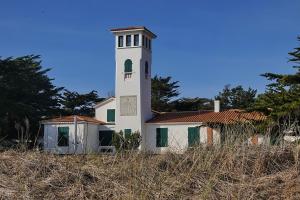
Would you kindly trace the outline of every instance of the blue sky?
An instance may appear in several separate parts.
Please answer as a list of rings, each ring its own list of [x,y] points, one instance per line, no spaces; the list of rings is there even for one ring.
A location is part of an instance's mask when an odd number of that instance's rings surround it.
[[[159,0],[146,1],[130,0],[123,1],[77,0],[28,0],[24,1],[14,0],[1,0],[0,23],[0,57],[38,54],[42,56],[43,66],[53,68],[49,74],[54,79],[55,85],[82,92],[97,90],[101,96],[105,96],[114,89],[114,38],[108,29],[136,25],[144,25],[159,36],[153,43],[153,54],[152,75],[172,76],[174,80],[180,81],[180,87],[181,96],[192,97],[213,97],[222,90],[225,84],[249,86],[263,93],[267,81],[259,75],[265,72],[290,73],[294,71],[287,61],[289,52],[300,43],[295,40],[300,33],[300,0],[284,0],[220,1],[209,0],[205,1]]]

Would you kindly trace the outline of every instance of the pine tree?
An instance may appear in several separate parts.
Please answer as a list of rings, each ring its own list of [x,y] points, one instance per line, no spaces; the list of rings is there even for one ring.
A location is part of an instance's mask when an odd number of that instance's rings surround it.
[[[44,69],[41,65],[40,56],[32,55],[14,58],[11,57],[3,59],[0,58],[0,137],[14,138],[17,137],[18,127],[21,128],[26,129],[30,137],[36,134],[39,124],[39,120],[43,118],[53,116],[59,114],[59,105],[58,101],[60,97],[60,92],[63,88],[56,87],[52,84],[52,80],[47,75],[50,69]]]
[[[261,95],[259,95],[254,107],[256,109],[264,112],[275,120],[283,119],[288,117],[289,118],[299,119],[300,115],[300,47],[294,48],[296,49],[288,54],[292,57],[288,60],[296,65],[293,66],[296,70],[295,74],[284,74],[266,73],[262,75],[268,79],[273,82],[267,85],[267,89],[265,93]],[[300,36],[298,36],[298,41],[300,41]]]

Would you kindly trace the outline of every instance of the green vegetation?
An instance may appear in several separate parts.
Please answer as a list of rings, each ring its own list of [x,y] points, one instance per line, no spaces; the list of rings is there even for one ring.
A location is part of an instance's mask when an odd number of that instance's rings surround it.
[[[230,89],[230,85],[226,85],[223,90],[223,91],[218,94],[215,98],[215,99],[220,100],[221,106],[221,108],[225,110],[228,109],[246,109],[252,106],[255,101],[257,90],[251,89],[253,88],[248,88],[248,90],[245,90],[241,85],[231,88]]]
[[[279,120],[284,119],[288,117],[294,119],[299,119],[300,115],[300,47],[296,47],[294,51],[288,54],[292,57],[288,60],[296,65],[293,66],[296,70],[295,74],[282,74],[266,73],[262,75],[269,80],[273,82],[267,86],[267,91],[263,94],[259,95],[255,104],[254,108],[261,111],[270,116],[275,120]],[[300,35],[297,40],[300,42]]]
[[[40,56],[30,55],[28,56],[13,58],[11,57],[3,59],[0,58],[0,133],[0,142],[4,139],[19,139],[23,142],[35,139],[40,130],[39,123],[40,120],[57,116],[74,114],[81,115],[93,116],[94,112],[93,106],[96,102],[101,100],[96,91],[92,91],[86,94],[80,94],[76,92],[71,92],[61,87],[54,86],[52,82],[53,79],[49,78],[47,74],[51,69],[42,67],[41,63]]]
[[[104,99],[99,97],[96,91],[92,91],[88,93],[84,94],[80,94],[77,92],[72,92],[68,90],[64,90],[63,94],[62,92],[62,97],[60,101],[63,115],[75,115],[94,116],[94,109],[93,107],[96,103]]]
[[[51,81],[53,81],[47,75],[48,69],[43,69],[41,65],[40,57],[31,55],[29,56],[19,57],[14,59],[10,57],[5,59],[0,59],[0,92],[1,96],[0,101],[0,138],[4,137],[15,138],[17,137],[17,133],[21,130],[27,129],[27,137],[29,137],[37,132],[40,120],[46,116],[50,117],[59,114],[59,103],[60,93],[63,88],[54,86]]]
[[[132,150],[137,150],[138,146],[139,147],[141,140],[141,136],[139,132],[135,132],[130,134],[123,133],[123,131],[119,131],[121,132],[115,132],[113,135],[112,141],[112,145],[116,147],[117,151]]]
[[[178,81],[172,81],[172,79],[170,76],[163,78],[165,77],[160,77],[156,75],[152,80],[151,85],[152,83],[152,109],[156,111],[168,111],[172,110],[172,102],[173,98],[177,97],[179,94],[178,87],[179,89]]]

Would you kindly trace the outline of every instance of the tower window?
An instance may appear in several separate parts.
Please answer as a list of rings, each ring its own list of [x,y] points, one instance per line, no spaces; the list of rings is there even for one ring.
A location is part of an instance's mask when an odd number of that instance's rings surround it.
[[[149,38],[145,37],[145,47],[148,48],[148,39]]]
[[[118,47],[123,47],[123,36],[118,36]]]
[[[131,35],[126,35],[126,46],[131,46]]]
[[[137,34],[135,35],[134,36],[134,46],[139,46],[139,35]]]
[[[149,38],[149,48],[151,51],[151,40]]]
[[[149,75],[149,68],[147,60],[145,63],[145,78],[147,79]]]
[[[124,73],[125,80],[127,78],[131,78],[132,70],[132,61],[129,59],[127,59],[124,64],[124,71],[125,75]]]
[[[142,46],[145,46],[145,37],[146,36],[142,35]]]

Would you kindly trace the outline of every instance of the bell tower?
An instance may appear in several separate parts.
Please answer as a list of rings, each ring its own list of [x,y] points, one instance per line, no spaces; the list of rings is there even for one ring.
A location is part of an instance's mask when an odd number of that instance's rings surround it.
[[[151,106],[151,78],[152,56],[152,40],[157,36],[145,27],[140,26],[138,27],[116,28],[110,30],[115,36],[115,56],[116,68],[115,85],[116,107],[116,132],[122,131],[126,134],[130,134],[137,131],[142,135],[142,142],[144,141],[145,129],[145,122],[152,117]]]

